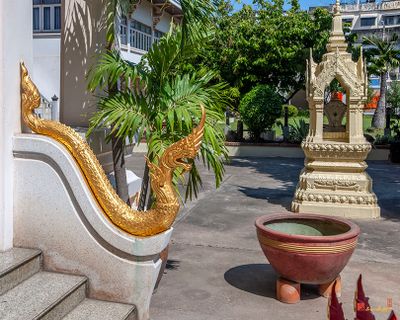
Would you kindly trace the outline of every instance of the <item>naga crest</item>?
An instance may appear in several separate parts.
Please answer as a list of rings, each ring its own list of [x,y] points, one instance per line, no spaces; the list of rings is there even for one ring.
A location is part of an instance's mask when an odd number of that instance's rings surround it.
[[[131,235],[146,237],[155,235],[169,229],[175,220],[180,206],[172,180],[174,170],[179,167],[188,170],[192,167],[188,160],[195,158],[200,147],[203,136],[206,116],[204,107],[201,105],[202,115],[199,126],[193,129],[191,134],[168,147],[158,160],[158,164],[148,163],[150,169],[151,183],[156,200],[153,208],[145,212],[135,210],[129,206],[120,198],[111,185],[99,161],[85,140],[73,129],[56,121],[41,119],[34,113],[34,109],[38,107],[41,99],[39,91],[30,78],[25,65],[21,62],[21,104],[23,119],[33,132],[47,136],[57,141],[66,147],[77,163],[86,179],[87,184],[103,212],[114,225]]]

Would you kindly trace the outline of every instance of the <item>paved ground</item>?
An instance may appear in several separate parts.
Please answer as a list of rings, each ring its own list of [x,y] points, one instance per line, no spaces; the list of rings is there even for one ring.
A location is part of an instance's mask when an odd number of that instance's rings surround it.
[[[153,298],[151,308],[152,320],[190,320],[283,319],[326,320],[327,300],[316,295],[315,290],[312,286],[303,288],[303,300],[297,305],[285,305],[275,300],[275,274],[266,260],[259,247],[255,232],[254,221],[259,215],[286,211],[289,207],[300,171],[303,166],[302,160],[271,158],[263,159],[248,158],[244,159],[233,159],[227,167],[226,179],[221,187],[217,190],[212,187],[213,181],[210,173],[205,173],[205,186],[200,200],[192,203],[184,209],[176,225],[170,250],[168,266],[159,288]],[[370,162],[369,174],[374,178],[374,188],[382,208],[382,219],[373,221],[356,221],[362,229],[362,233],[359,245],[349,264],[342,274],[344,290],[341,298],[348,319],[353,319],[352,304],[356,280],[359,274],[363,274],[366,293],[370,298],[372,307],[386,306],[388,298],[392,298],[394,308],[400,315],[400,166],[384,162]],[[132,158],[128,163],[136,172],[140,171],[138,161]],[[376,312],[376,319],[387,319],[388,313]]]

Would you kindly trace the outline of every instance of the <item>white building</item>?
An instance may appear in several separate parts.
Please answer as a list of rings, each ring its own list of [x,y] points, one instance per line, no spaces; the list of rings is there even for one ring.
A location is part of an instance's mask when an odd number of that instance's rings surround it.
[[[55,96],[59,98],[59,110],[53,118],[73,127],[80,132],[85,133],[91,116],[97,110],[96,99],[91,92],[87,92],[87,75],[89,70],[96,62],[96,56],[105,47],[106,25],[106,14],[104,9],[108,0],[33,0],[32,22],[33,26],[33,64],[32,77],[42,94],[43,102],[39,112],[41,116],[50,118],[50,113],[58,108],[52,108],[51,98]],[[129,16],[120,17],[117,22],[119,32],[118,36],[119,44],[123,58],[137,64],[142,57],[159,38],[170,29],[171,23],[179,23],[182,16],[182,10],[179,2],[175,0],[140,0],[130,8]],[[107,172],[111,171],[112,167],[111,146],[105,143],[105,130],[97,130],[88,141]]]
[[[77,17],[77,5],[84,11],[87,19],[96,19],[96,6],[101,8],[101,5],[90,5],[90,1],[33,0],[33,46],[34,64],[33,77],[39,88],[44,98],[50,101],[53,96],[61,97],[61,108],[69,108],[65,112],[61,109],[61,117],[63,122],[75,126],[87,126],[88,112],[83,112],[79,102],[73,99],[68,105],[64,104],[61,83],[65,83],[61,76],[62,65],[61,60],[65,52],[61,52],[63,34],[68,37],[70,25],[68,21]],[[172,22],[178,22],[182,16],[182,12],[179,2],[175,0],[159,0],[153,1],[141,0],[131,7],[129,17],[122,17],[119,22],[119,39],[123,57],[131,62],[138,63],[143,55],[148,51],[152,44],[168,31]],[[73,58],[78,65],[82,56],[77,54]],[[92,50],[98,52],[99,41]],[[101,32],[101,30],[91,30],[91,32]],[[84,65],[91,67],[85,60]],[[68,50],[66,41],[64,49]],[[85,87],[81,86],[81,90],[85,91]],[[86,54],[92,54],[89,49]],[[69,95],[68,102],[73,96]],[[73,30],[77,33],[83,31]]]
[[[400,1],[397,0],[393,1],[383,1],[379,3],[372,2],[342,5],[342,13],[343,21],[347,23],[351,28],[352,32],[357,34],[358,38],[357,42],[361,43],[364,36],[373,36],[387,38],[395,33],[399,34],[400,30]],[[370,86],[377,89],[380,87],[380,81],[379,77],[372,75],[370,78]],[[389,75],[388,81],[389,83],[394,80],[399,80],[399,69],[392,71]]]
[[[357,43],[361,44],[365,36],[389,37],[394,33],[400,34],[400,1],[396,0],[382,1],[378,2],[372,1],[362,1],[358,0],[357,2],[341,5],[342,19],[350,28],[351,32],[357,34]],[[380,85],[380,79],[376,76],[371,76],[371,87],[378,89]],[[394,70],[390,75],[388,81],[399,80],[399,74],[398,70]],[[333,7],[328,5],[326,8],[331,11]],[[316,8],[311,7],[310,11]]]
[[[374,35],[380,37],[388,35],[400,31],[400,1],[395,1],[372,2],[351,4],[345,4],[341,6],[343,21],[349,24],[352,32],[356,33],[358,36],[358,41],[361,42],[363,37]]]

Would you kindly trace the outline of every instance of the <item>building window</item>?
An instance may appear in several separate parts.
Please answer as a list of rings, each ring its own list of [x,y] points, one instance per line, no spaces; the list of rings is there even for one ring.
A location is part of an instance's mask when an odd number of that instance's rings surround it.
[[[33,30],[35,31],[39,31],[40,29],[40,9],[36,7],[34,7],[33,10]]]
[[[383,19],[384,25],[387,26],[396,25],[399,21],[400,16],[384,16]]]
[[[361,27],[366,27],[375,26],[376,24],[376,18],[374,17],[370,17],[372,18],[361,18]]]
[[[46,32],[46,33],[53,32],[59,32],[61,29],[61,0],[33,0],[33,29],[35,33]]]
[[[160,38],[164,36],[164,33],[158,30],[154,30],[154,41],[158,41]]]
[[[50,30],[51,30],[51,8],[49,7],[44,7],[43,10],[43,21],[44,19],[43,25],[43,29],[47,31]]]
[[[153,43],[158,41],[164,34],[163,32],[153,29],[149,26],[143,23],[133,19],[128,19],[125,17],[123,17],[120,22],[119,33],[120,41],[121,45],[127,46],[131,51],[139,50],[144,52],[148,52],[152,46]]]
[[[127,19],[126,17],[122,17],[120,27],[120,40],[122,45],[127,45],[128,41],[127,40]]]
[[[370,86],[374,88],[379,88],[380,86],[380,79],[376,77],[372,76],[371,75],[370,82]]]
[[[343,19],[342,20],[343,24],[346,28],[347,26],[351,28],[353,25],[353,18],[345,18]]]
[[[54,29],[57,30],[61,30],[61,7],[59,6],[55,7],[54,8]]]
[[[130,23],[130,28],[129,32],[130,38],[130,46],[137,49],[145,51],[149,51],[151,47],[152,43],[152,28],[142,23],[135,20],[131,20]]]

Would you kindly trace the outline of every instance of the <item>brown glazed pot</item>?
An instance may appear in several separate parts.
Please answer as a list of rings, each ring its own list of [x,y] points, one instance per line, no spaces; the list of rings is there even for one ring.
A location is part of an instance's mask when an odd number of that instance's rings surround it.
[[[257,234],[262,250],[273,268],[282,277],[299,283],[314,284],[323,284],[333,282],[348,262],[356,246],[360,230],[357,225],[345,219],[311,214],[274,214],[260,217],[256,221]]]

